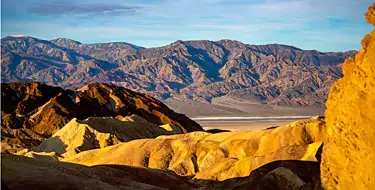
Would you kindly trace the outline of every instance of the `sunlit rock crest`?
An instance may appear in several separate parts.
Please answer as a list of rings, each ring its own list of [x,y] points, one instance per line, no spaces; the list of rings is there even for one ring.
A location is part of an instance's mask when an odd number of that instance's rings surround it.
[[[327,126],[326,138],[324,144],[321,167],[322,183],[326,189],[373,189],[375,186],[375,153],[374,149],[375,145],[375,29],[371,33],[366,35],[362,41],[362,47],[358,54],[354,57],[346,60],[343,66],[344,77],[334,83],[331,88],[327,104],[326,116]],[[365,15],[367,21],[371,24],[375,25],[375,3]]]

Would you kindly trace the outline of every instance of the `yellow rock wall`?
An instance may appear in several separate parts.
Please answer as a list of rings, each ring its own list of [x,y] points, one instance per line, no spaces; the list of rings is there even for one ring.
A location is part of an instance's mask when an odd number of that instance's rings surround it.
[[[362,41],[362,48],[356,56],[345,61],[343,68],[344,77],[332,85],[327,103],[326,117],[327,127],[327,135],[324,144],[321,167],[321,179],[325,189],[375,189],[375,30],[366,35]],[[366,20],[373,25],[375,24],[375,3],[366,15]]]

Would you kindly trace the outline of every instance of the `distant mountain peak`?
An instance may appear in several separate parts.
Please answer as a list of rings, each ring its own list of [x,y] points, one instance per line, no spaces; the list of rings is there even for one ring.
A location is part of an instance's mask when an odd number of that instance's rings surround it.
[[[66,38],[59,38],[51,40],[51,42],[59,46],[67,48],[75,48],[83,43],[77,41]]]
[[[170,44],[171,45],[181,44],[185,44],[185,42],[181,40],[176,40],[176,41]]]
[[[54,39],[50,41],[59,42],[73,42],[78,44],[82,44],[83,43],[67,38],[56,38],[58,39]]]
[[[25,35],[11,35],[7,36],[1,39],[8,40],[31,40],[29,39],[33,40],[36,40],[43,41],[43,40],[33,37]]]
[[[222,39],[217,42],[220,42],[233,43],[239,43],[243,44],[243,43],[237,40],[226,39]]]
[[[10,37],[20,38],[24,37],[28,37],[30,36],[19,34],[17,35],[10,35]]]
[[[273,44],[258,45],[250,45],[253,46],[261,46],[271,48],[287,48],[295,50],[303,50],[301,49],[291,45],[282,44],[276,43],[271,43]]]

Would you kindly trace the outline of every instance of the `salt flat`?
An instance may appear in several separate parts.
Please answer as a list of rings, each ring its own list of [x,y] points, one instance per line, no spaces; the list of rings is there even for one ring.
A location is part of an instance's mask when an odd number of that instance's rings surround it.
[[[205,130],[215,129],[235,131],[245,131],[260,130],[272,127],[280,126],[288,124],[298,119],[304,119],[314,117],[312,116],[270,116],[266,117],[197,117],[192,119],[199,123]]]

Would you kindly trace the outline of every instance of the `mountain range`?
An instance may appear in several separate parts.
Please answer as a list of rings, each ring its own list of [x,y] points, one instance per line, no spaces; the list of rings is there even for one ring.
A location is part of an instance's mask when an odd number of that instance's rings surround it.
[[[93,82],[107,83],[125,87],[140,92],[146,92],[161,100],[192,100],[196,102],[213,103],[217,98],[228,97],[247,100],[263,104],[286,106],[324,106],[330,86],[333,82],[342,76],[341,66],[345,59],[354,55],[357,51],[337,52],[321,52],[314,50],[304,50],[291,46],[278,44],[260,45],[250,45],[231,40],[209,41],[205,40],[195,41],[176,41],[166,46],[154,48],[145,48],[123,42],[84,44],[73,40],[61,38],[49,41],[26,36],[8,36],[1,39],[1,78],[3,82],[38,81],[49,85],[58,86],[68,89],[75,89]]]

